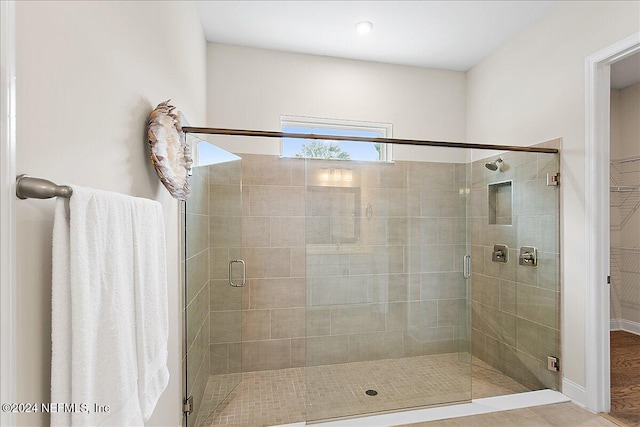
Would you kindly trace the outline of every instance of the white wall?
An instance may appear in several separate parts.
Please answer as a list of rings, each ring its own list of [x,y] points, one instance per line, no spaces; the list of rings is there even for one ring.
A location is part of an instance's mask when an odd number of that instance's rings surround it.
[[[18,1],[17,9],[17,172],[47,178],[63,184],[75,184],[159,200],[163,205],[165,216],[169,281],[170,319],[180,319],[180,300],[178,204],[162,186],[150,165],[145,137],[148,112],[159,103],[169,98],[194,122],[205,122],[205,40],[193,3],[180,1],[118,2],[38,2]],[[50,377],[51,248],[53,200],[16,201],[17,279],[17,401],[22,402],[48,402]],[[180,321],[170,321],[169,364],[171,378],[149,425],[180,425],[182,391]],[[29,414],[17,419],[21,425],[48,425],[48,416]]]
[[[280,115],[300,116],[393,123],[393,138],[464,141],[466,124],[466,78],[464,73],[300,54],[209,43],[208,47],[207,68],[208,126],[234,128],[280,131]],[[244,139],[237,137],[215,137],[214,141],[230,151],[264,154],[279,154],[279,139]],[[406,146],[395,146],[394,159],[416,159],[416,153],[424,153],[430,161],[468,161],[466,150],[437,149],[419,150]]]
[[[640,29],[639,2],[611,1],[560,1],[550,13],[515,37],[507,44],[468,72],[467,138],[476,142],[485,142],[526,145],[559,137],[564,138],[561,153],[562,194],[561,209],[562,234],[561,238],[563,291],[562,314],[562,364],[564,377],[580,386],[585,386],[585,311],[585,277],[583,261],[585,257],[584,156],[584,128],[585,58]]]

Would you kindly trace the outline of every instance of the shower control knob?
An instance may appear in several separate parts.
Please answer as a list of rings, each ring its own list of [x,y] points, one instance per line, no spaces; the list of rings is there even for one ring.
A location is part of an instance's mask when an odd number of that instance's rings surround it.
[[[495,245],[492,254],[492,261],[494,262],[503,263],[507,263],[508,261],[508,247],[505,245]]]
[[[520,247],[519,264],[521,265],[526,266],[537,267],[537,249],[533,247]]]

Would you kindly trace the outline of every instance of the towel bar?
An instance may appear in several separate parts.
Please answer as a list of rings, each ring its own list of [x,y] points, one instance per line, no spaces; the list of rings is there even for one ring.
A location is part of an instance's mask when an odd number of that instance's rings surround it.
[[[16,179],[16,196],[21,199],[35,198],[38,199],[45,199],[55,197],[71,198],[73,191],[71,187],[62,185],[58,185],[48,180],[44,179],[31,177],[23,174],[18,176]]]

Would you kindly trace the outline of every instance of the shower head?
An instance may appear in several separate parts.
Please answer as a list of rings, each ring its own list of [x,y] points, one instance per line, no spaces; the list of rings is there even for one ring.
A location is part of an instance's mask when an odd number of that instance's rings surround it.
[[[490,170],[492,171],[496,171],[500,169],[503,162],[503,160],[502,158],[498,158],[497,160],[490,162],[485,163],[485,167]]]

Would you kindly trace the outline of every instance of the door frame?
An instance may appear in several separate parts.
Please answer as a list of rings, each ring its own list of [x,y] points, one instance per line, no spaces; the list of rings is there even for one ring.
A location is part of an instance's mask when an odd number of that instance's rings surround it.
[[[16,324],[15,317],[16,307],[15,296],[16,292],[15,273],[15,220],[14,216],[16,165],[15,156],[16,146],[15,37],[15,0],[0,1],[0,165],[0,338],[0,372],[3,379],[0,391],[3,403],[16,402],[16,380],[15,376],[16,356]],[[0,416],[0,425],[15,425],[15,417],[13,413],[1,411]]]
[[[587,408],[596,412],[610,412],[610,352],[609,345],[610,315],[609,310],[610,298],[607,278],[609,274],[610,254],[609,172],[610,152],[610,65],[640,51],[640,31],[586,58],[585,65],[585,239],[587,246],[585,312],[585,399],[584,403]]]

